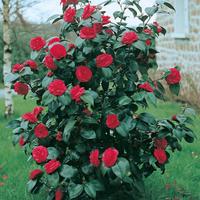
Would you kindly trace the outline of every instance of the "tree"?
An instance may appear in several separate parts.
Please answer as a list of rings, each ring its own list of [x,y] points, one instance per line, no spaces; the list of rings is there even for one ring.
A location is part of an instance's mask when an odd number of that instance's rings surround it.
[[[10,11],[9,7],[10,3],[10,0],[3,0],[3,40],[4,49],[3,52],[3,71],[5,90],[5,117],[7,117],[13,114],[14,109],[13,108],[12,92],[11,88],[11,84],[8,82],[6,82],[5,78],[11,71],[12,50],[11,45],[11,40],[10,21],[10,17],[9,15]]]

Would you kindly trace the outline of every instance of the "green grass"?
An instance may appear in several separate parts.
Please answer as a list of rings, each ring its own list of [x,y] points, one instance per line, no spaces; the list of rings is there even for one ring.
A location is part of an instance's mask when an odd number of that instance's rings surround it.
[[[183,141],[183,151],[175,154],[170,158],[170,162],[167,166],[165,175],[161,175],[160,171],[155,172],[151,177],[147,178],[145,182],[146,184],[147,200],[200,200],[200,141],[196,140],[194,144],[188,144]],[[30,195],[26,190],[26,183],[28,179],[29,170],[33,169],[33,164],[27,162],[27,158],[19,147],[13,147],[12,145],[11,130],[5,128],[8,121],[3,118],[3,112],[1,112],[0,121],[0,200],[44,200],[46,195],[42,194],[35,196]],[[158,108],[150,107],[149,111],[153,114],[162,118],[169,117],[181,111],[181,105],[173,103],[160,103]],[[18,117],[25,112],[32,110],[34,104],[33,101],[25,101],[20,97],[15,97],[15,114],[13,118]],[[200,120],[198,116],[195,121],[195,125],[193,128],[199,136],[200,124]],[[0,99],[0,110],[3,111],[3,101]]]

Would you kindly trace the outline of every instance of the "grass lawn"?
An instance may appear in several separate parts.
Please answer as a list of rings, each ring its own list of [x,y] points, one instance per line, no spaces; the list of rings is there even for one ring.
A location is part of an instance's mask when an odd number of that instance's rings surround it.
[[[170,158],[170,164],[167,165],[166,174],[161,175],[160,171],[155,172],[152,176],[146,179],[146,186],[147,200],[200,200],[200,141],[196,140],[194,144],[190,145],[183,142],[183,152],[178,152]],[[33,164],[26,162],[27,158],[19,147],[13,147],[11,141],[11,130],[5,128],[8,121],[3,118],[3,112],[1,112],[0,119],[0,200],[45,200],[45,195],[42,194],[35,196],[30,195],[26,190],[26,184],[29,171],[33,168]],[[152,107],[148,110],[161,118],[168,117],[181,111],[181,105],[173,103],[168,103],[166,104],[160,103],[157,109]],[[19,117],[23,113],[31,110],[33,106],[33,101],[25,101],[20,97],[15,97],[15,115],[13,118]],[[200,118],[197,117],[193,128],[199,136],[200,124]],[[0,110],[3,111],[3,101],[0,99]]]

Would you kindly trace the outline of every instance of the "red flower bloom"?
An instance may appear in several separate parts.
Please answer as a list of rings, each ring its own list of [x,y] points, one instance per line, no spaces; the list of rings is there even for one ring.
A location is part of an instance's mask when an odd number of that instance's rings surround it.
[[[45,170],[47,174],[50,174],[56,171],[61,165],[61,163],[59,161],[55,160],[50,160],[49,162],[44,165]]]
[[[22,115],[22,119],[29,121],[31,123],[35,123],[39,120],[37,118],[33,113],[29,112],[30,113],[26,113]]]
[[[159,149],[166,149],[166,148],[168,144],[167,140],[164,138],[162,139],[155,139],[154,142],[155,147]]]
[[[144,83],[139,85],[138,88],[143,89],[148,92],[153,92],[153,89],[148,82],[146,82]]]
[[[57,68],[57,67],[54,62],[53,57],[52,59],[51,55],[46,55],[44,58],[43,63],[48,69],[52,70],[56,70]]]
[[[107,114],[106,123],[107,127],[113,129],[117,128],[120,124],[120,120],[119,122],[118,117],[116,114],[109,114],[108,116]]]
[[[101,54],[100,55],[96,57],[96,63],[97,67],[98,67],[102,68],[107,67],[113,63],[113,59],[112,55],[105,53]]]
[[[96,33],[100,33],[102,31],[102,27],[103,27],[101,23],[95,23],[94,22],[93,27]]]
[[[19,143],[20,147],[23,147],[24,146],[26,142],[24,140],[23,136],[20,136]]]
[[[173,115],[172,118],[173,121],[177,121],[177,116],[175,115]]]
[[[85,66],[78,66],[76,69],[76,73],[75,71],[77,79],[81,82],[87,82],[91,80],[92,76],[92,72],[89,67]]]
[[[46,147],[42,146],[39,146],[35,147],[32,151],[32,156],[34,160],[38,163],[41,163],[46,161],[48,156],[48,151]]]
[[[62,132],[57,132],[56,136],[56,140],[60,142],[61,140],[62,142],[63,137],[62,136]]]
[[[115,165],[116,162],[118,158],[118,154],[119,154],[118,150],[114,148],[109,148],[105,150],[102,157],[102,160],[105,166],[109,168]]]
[[[105,32],[111,36],[114,35],[113,31],[110,29],[106,29]]]
[[[66,57],[67,53],[66,49],[63,45],[59,44],[57,44],[53,45],[50,49],[50,53],[55,59],[59,60],[65,57]]]
[[[39,169],[36,169],[30,172],[32,173],[29,174],[29,178],[30,180],[34,180],[38,178],[39,176],[40,178],[43,173],[43,171]]]
[[[58,188],[55,193],[55,200],[62,200],[63,198],[63,193],[61,189],[59,188]]]
[[[180,71],[175,68],[171,68],[170,70],[171,72],[166,78],[167,84],[172,85],[174,84],[178,84],[181,80],[181,76]]]
[[[96,36],[96,32],[94,28],[95,27],[82,27],[80,31],[80,38],[85,39],[94,39]]]
[[[154,157],[155,157],[159,164],[164,164],[167,160],[167,156],[165,150],[161,149],[155,149],[153,153]]]
[[[110,20],[110,16],[104,16],[104,14],[101,18],[102,20],[102,24],[105,25],[111,22]]]
[[[35,61],[31,60],[27,60],[26,63],[25,61],[23,65],[25,66],[29,66],[32,70],[37,70],[38,65],[37,64]]]
[[[85,92],[85,88],[84,87],[80,87],[80,85],[77,85],[73,87],[70,91],[71,98],[77,102],[80,102],[81,99],[80,98],[84,93]]]
[[[78,0],[60,0],[60,4],[63,4],[63,6],[66,4],[78,4]]]
[[[40,51],[46,44],[46,43],[45,39],[40,36],[33,38],[30,40],[30,48],[35,51]]]
[[[152,30],[147,28],[145,30],[144,28],[144,33],[151,35],[152,35]]]
[[[82,16],[82,20],[83,18],[84,20],[89,18],[94,12],[96,8],[96,6],[92,6],[89,4],[85,6],[84,9]]]
[[[146,45],[149,46],[151,45],[151,40],[149,39],[148,38],[145,42]]]
[[[76,48],[76,47],[73,43],[69,43],[71,44],[68,44],[68,51],[69,51],[74,48]]]
[[[55,96],[62,96],[65,92],[67,89],[67,87],[66,87],[64,82],[62,80],[56,79],[50,83],[48,87],[48,89],[50,93],[51,94]]]
[[[54,43],[59,43],[61,41],[59,37],[54,37],[48,40],[48,46],[52,45]]]
[[[99,151],[100,150],[97,149],[93,150],[90,154],[89,158],[90,160],[90,164],[91,164],[96,167],[98,167],[100,164],[99,155]]]
[[[70,7],[65,10],[63,18],[65,22],[71,23],[74,22],[76,14],[76,10],[74,8]]]
[[[49,134],[47,127],[42,123],[38,124],[34,129],[34,133],[37,138],[46,138]]]
[[[20,95],[27,95],[29,91],[29,88],[27,84],[20,82],[16,82],[14,85],[14,91]]]
[[[135,32],[132,31],[124,33],[124,35],[122,37],[122,43],[128,45],[130,45],[138,40],[138,36]]]
[[[44,108],[40,106],[36,106],[33,110],[33,114],[37,117],[44,109]]]
[[[18,64],[18,63],[14,65],[13,64],[12,71],[13,73],[20,72],[24,67],[24,65],[22,64]]]
[[[50,72],[47,73],[48,78],[49,77],[51,77],[55,74],[54,73],[50,71]]]
[[[157,30],[157,33],[161,33],[163,29],[162,28],[158,23],[159,22],[153,22],[153,25],[156,26]]]

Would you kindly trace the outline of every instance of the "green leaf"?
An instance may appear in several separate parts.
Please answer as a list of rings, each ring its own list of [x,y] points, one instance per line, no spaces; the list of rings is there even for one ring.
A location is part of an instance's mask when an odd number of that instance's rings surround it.
[[[127,137],[129,132],[127,129],[126,124],[123,122],[121,122],[120,127],[119,125],[116,129],[117,133],[123,137]]]
[[[84,93],[80,98],[86,103],[93,106],[94,104],[94,96],[88,91]]]
[[[58,158],[59,154],[59,151],[54,147],[50,147],[46,148],[48,149],[48,159],[52,160]]]
[[[146,12],[148,16],[152,16],[158,11],[158,7],[156,6],[152,6],[154,7],[149,7],[145,8],[145,12]]]
[[[10,83],[17,80],[19,78],[19,74],[14,73],[16,74],[10,73],[9,74],[5,76],[5,81],[6,83]]]
[[[48,185],[49,185],[54,188],[56,188],[58,186],[59,182],[59,176],[58,172],[54,172],[56,173],[50,174],[47,175],[47,179]]]
[[[81,136],[86,139],[95,139],[96,138],[96,134],[95,131],[91,130],[86,131],[88,130],[86,130],[81,132]]]
[[[72,178],[77,172],[77,169],[76,169],[69,165],[65,164],[65,166],[64,164],[60,172],[60,175],[65,178],[68,179]]]
[[[104,191],[105,189],[104,185],[98,180],[91,180],[90,183],[91,184],[93,185],[96,191]]]
[[[61,17],[60,14],[55,14],[51,16],[47,19],[47,22],[49,22],[56,19]]]
[[[108,78],[108,79],[112,77],[112,70],[109,68],[102,68],[102,72],[104,76],[104,77]]]
[[[47,91],[43,94],[42,99],[42,104],[45,106],[49,105],[54,99],[54,96]]]
[[[34,60],[38,57],[39,53],[38,51],[32,51],[30,56],[32,60]]]
[[[79,37],[77,37],[75,41],[75,45],[78,47],[81,47],[84,42],[84,40]]]
[[[169,86],[170,91],[174,94],[178,96],[180,91],[180,84],[173,84]]]
[[[37,184],[37,180],[29,180],[27,184],[27,188],[28,192],[30,192],[31,193],[36,185]]]
[[[83,191],[83,186],[79,184],[75,185],[77,184],[71,184],[70,186],[69,184],[68,191],[70,199],[72,199],[76,198],[81,195],[81,194]]]
[[[84,190],[88,195],[89,196],[92,198],[96,198],[96,191],[94,185],[90,183],[86,183],[84,186]]]
[[[154,105],[155,107],[157,104],[157,99],[155,95],[153,94],[155,93],[146,93],[146,97],[147,101]]]
[[[14,129],[19,127],[21,122],[22,121],[17,120],[13,120],[11,121],[7,124],[7,128],[9,128]]]
[[[174,7],[169,3],[168,2],[164,2],[164,5],[173,10],[176,11]]]
[[[53,77],[51,77],[45,76],[45,77],[42,81],[42,87],[47,88],[48,85],[53,81]]]
[[[132,99],[127,96],[122,96],[119,100],[119,104],[120,106],[124,106],[130,104],[132,100]]]
[[[58,97],[58,99],[62,104],[63,105],[67,106],[68,105],[71,103],[71,98],[69,94],[67,93],[66,93],[63,95]]]
[[[146,52],[146,46],[144,42],[139,40],[137,41],[133,44],[134,47],[144,52],[145,50]]]
[[[112,170],[115,175],[121,179],[125,179],[125,178],[130,176],[131,174],[129,161],[127,159],[123,158],[119,158],[117,164],[116,162],[115,166],[112,167]]]
[[[64,129],[63,134],[63,139],[65,142],[69,142],[68,141],[70,137],[71,132],[73,129],[75,125],[76,121],[74,118],[70,118],[67,123]]]

